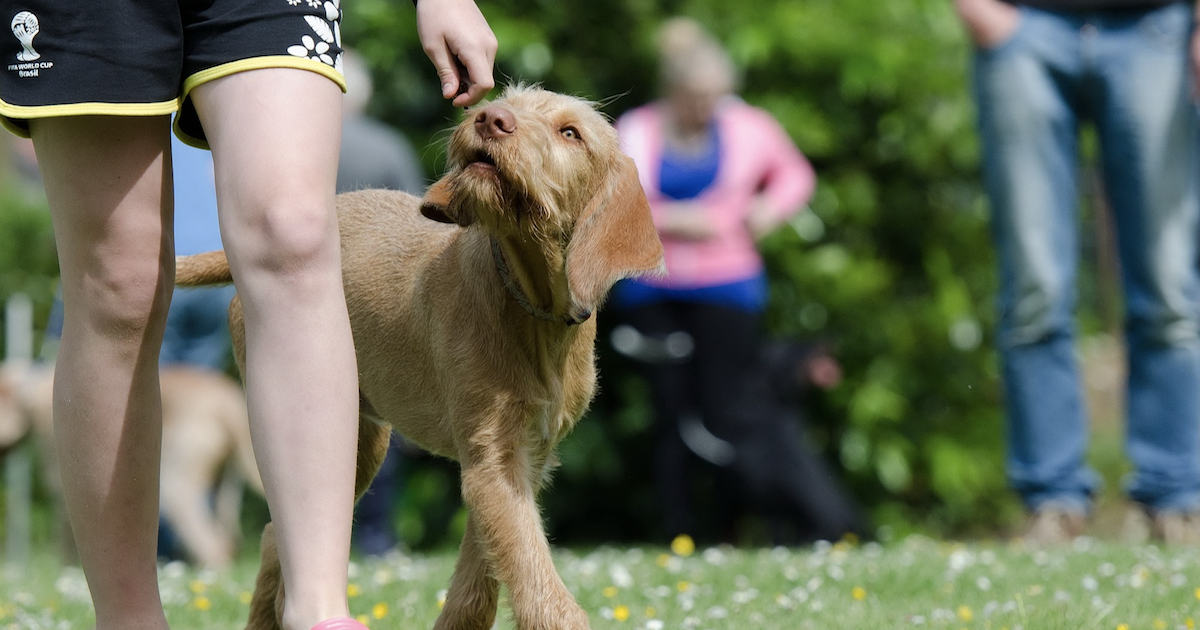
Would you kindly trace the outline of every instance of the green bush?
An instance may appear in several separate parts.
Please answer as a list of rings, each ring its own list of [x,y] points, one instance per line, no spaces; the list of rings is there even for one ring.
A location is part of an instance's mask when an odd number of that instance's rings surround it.
[[[4,318],[2,305],[15,293],[25,293],[34,303],[35,345],[48,317],[58,279],[58,265],[50,216],[43,200],[27,198],[14,188],[5,188],[0,193],[0,319]],[[5,339],[0,339],[0,358],[7,351]]]
[[[1014,504],[1003,477],[999,380],[991,342],[995,277],[978,174],[979,151],[967,82],[969,47],[949,3],[940,1],[810,0],[801,2],[694,0],[659,2],[628,0],[617,2],[492,0],[479,2],[499,39],[498,76],[507,81],[541,82],[548,88],[600,101],[612,116],[655,97],[653,32],[664,17],[681,13],[701,19],[727,46],[744,71],[744,99],[772,111],[816,166],[821,181],[809,212],[764,242],[773,294],[768,321],[774,334],[835,340],[847,374],[842,386],[811,403],[812,437],[845,472],[852,487],[880,524],[950,530],[994,527],[1012,517]],[[563,468],[547,501],[547,517],[560,538],[587,538],[618,534],[653,536],[654,498],[648,486],[650,419],[644,389],[624,363],[602,356],[604,393],[591,414],[563,446]],[[411,6],[386,0],[361,0],[347,5],[344,35],[374,66],[378,93],[373,112],[431,148],[423,154],[430,172],[440,172],[441,131],[453,124],[456,115],[439,100],[436,80],[416,41]]]
[[[839,389],[810,401],[811,438],[843,472],[878,524],[943,531],[991,528],[1011,517],[1014,504],[1003,478],[999,381],[991,346],[995,276],[978,173],[978,147],[967,83],[969,49],[949,3],[939,0],[806,0],[801,2],[696,0],[590,2],[583,0],[480,0],[500,43],[496,72],[501,83],[525,81],[598,101],[614,117],[656,95],[654,32],[663,18],[681,13],[699,18],[725,43],[744,72],[743,98],[774,113],[816,167],[820,182],[810,210],[763,243],[773,292],[768,323],[774,335],[828,338],[836,343],[847,376]],[[655,499],[649,484],[652,422],[644,386],[628,365],[602,352],[602,393],[590,414],[563,446],[563,466],[545,503],[550,528],[559,541],[657,537]],[[361,52],[374,69],[376,93],[371,112],[404,131],[422,151],[427,173],[441,172],[446,131],[461,115],[441,100],[435,76],[416,39],[412,5],[398,0],[357,0],[345,3],[344,41]],[[0,197],[0,298],[19,290],[32,295],[44,322],[56,272],[49,222],[43,208]],[[418,544],[434,544],[459,499],[445,481],[454,469],[415,462],[413,476],[420,481],[399,518]],[[426,513],[437,514],[435,524],[417,522]]]

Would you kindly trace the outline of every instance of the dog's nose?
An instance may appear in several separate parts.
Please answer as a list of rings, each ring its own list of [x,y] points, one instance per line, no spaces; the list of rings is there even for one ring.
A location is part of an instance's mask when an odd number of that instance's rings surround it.
[[[488,106],[477,114],[474,124],[477,131],[482,138],[496,138],[510,135],[516,131],[516,120],[512,112],[502,107]]]

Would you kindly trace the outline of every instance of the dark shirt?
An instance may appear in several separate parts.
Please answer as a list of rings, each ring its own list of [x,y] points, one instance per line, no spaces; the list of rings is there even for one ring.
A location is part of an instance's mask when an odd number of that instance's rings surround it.
[[[425,184],[418,158],[410,143],[401,135],[381,122],[363,116],[347,116],[344,120],[340,155],[336,186],[339,193],[365,189],[380,189],[399,190],[419,195],[424,192]]]
[[[1009,4],[1022,5],[1043,9],[1062,10],[1126,9],[1150,9],[1171,4],[1181,0],[1003,0]]]

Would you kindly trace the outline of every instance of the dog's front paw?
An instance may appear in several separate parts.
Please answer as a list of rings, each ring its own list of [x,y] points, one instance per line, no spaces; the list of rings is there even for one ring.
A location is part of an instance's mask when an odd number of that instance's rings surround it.
[[[517,614],[516,624],[518,630],[590,630],[588,616],[572,599],[555,606],[547,606],[537,611],[536,615],[525,616]]]

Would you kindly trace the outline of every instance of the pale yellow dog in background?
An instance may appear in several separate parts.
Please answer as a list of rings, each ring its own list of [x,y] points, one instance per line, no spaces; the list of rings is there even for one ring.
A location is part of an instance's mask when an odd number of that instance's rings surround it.
[[[171,366],[162,368],[163,432],[160,497],[160,513],[177,535],[190,560],[205,568],[222,568],[231,564],[240,538],[240,513],[242,490],[247,485],[261,496],[263,487],[251,447],[245,398],[237,382],[223,374],[181,366]],[[62,498],[61,479],[53,435],[52,395],[54,366],[9,361],[0,367],[0,450],[8,448],[31,433],[37,449],[41,476],[54,499],[61,548],[65,561],[76,562],[74,543]]]

